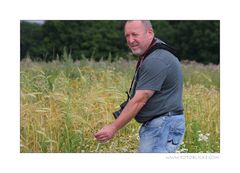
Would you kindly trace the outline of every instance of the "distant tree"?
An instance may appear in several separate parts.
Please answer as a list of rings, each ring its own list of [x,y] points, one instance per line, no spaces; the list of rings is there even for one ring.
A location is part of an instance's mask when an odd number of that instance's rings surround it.
[[[129,53],[124,36],[124,21],[115,21],[103,20],[91,21],[87,20],[77,21],[78,20],[66,21],[62,20],[58,21],[51,20],[46,22],[42,25],[24,22],[21,22],[21,36],[20,40],[21,54],[21,59],[29,55],[34,60],[38,60],[51,61],[58,58],[63,60],[63,52],[70,54],[74,61],[80,59],[84,56],[88,58],[93,58],[96,60],[103,59],[107,59],[110,54],[112,59],[121,56],[126,58]],[[210,62],[218,64],[219,62],[220,21],[158,21],[154,20],[152,23],[155,31],[155,35],[176,49],[181,56],[182,59],[186,59],[193,60],[204,63],[208,63]]]
[[[28,54],[32,59],[36,58],[36,55],[38,55],[40,47],[39,48],[39,44],[41,44],[42,37],[42,27],[38,24],[25,22],[23,21],[19,24],[21,24],[20,37],[20,57],[21,59],[25,58]]]

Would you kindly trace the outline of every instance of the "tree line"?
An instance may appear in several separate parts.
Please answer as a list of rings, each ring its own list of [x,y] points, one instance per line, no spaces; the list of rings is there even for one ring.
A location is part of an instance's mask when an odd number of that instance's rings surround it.
[[[96,60],[105,59],[109,59],[114,60],[120,57],[127,58],[132,57],[130,51],[127,46],[124,36],[124,25],[125,21],[115,20],[117,21],[109,20],[50,20],[45,22],[42,24],[30,23],[26,21],[20,21],[20,59],[28,57],[35,61],[42,61],[63,60],[64,56],[63,55],[67,53],[74,61],[84,58],[92,58]],[[161,21],[153,20],[152,23],[156,37],[161,39],[172,47],[176,49],[182,60],[194,60],[205,64],[210,63],[219,64],[220,60],[220,21],[216,20],[185,20],[177,21],[173,20],[167,21]]]

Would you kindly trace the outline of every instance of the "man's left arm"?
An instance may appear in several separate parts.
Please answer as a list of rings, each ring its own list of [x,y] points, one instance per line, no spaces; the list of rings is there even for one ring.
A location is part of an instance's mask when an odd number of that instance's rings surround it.
[[[155,91],[149,90],[136,90],[136,92],[134,96],[128,103],[123,110],[118,118],[111,124],[103,128],[95,134],[96,139],[101,142],[105,142],[113,137],[116,132],[128,123],[132,119],[133,119],[146,103],[150,97],[154,94]]]

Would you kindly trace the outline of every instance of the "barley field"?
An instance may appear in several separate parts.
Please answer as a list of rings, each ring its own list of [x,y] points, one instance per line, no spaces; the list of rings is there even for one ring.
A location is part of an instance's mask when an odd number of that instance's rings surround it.
[[[68,60],[63,62],[55,61],[50,63],[40,62],[32,62],[28,59],[20,62],[20,148],[20,152],[25,153],[41,152],[54,153],[66,153],[85,152],[90,153],[94,152],[109,153],[136,152],[138,144],[138,132],[140,125],[134,120],[118,132],[113,139],[106,143],[99,143],[94,138],[94,133],[107,124],[111,123],[114,119],[112,115],[113,111],[117,110],[120,103],[125,100],[126,96],[125,91],[128,90],[134,71],[136,61],[128,61],[120,59],[114,62],[108,61],[103,61],[97,62],[85,59],[80,61],[74,62]],[[186,131],[184,140],[178,152],[185,153],[220,153],[220,67],[216,65],[204,65],[192,62],[183,62],[182,66],[184,75],[184,90],[183,97],[186,121]]]

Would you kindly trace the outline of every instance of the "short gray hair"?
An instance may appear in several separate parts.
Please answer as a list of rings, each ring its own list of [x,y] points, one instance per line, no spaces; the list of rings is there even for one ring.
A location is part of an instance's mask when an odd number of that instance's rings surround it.
[[[153,29],[152,26],[151,22],[149,21],[151,20],[141,20],[141,21],[147,30],[148,29],[150,28]]]
[[[150,21],[151,20],[140,20],[143,25],[145,28],[146,29],[152,29],[153,31],[152,25]],[[124,28],[128,22],[131,22],[135,20],[127,20],[124,25]]]

